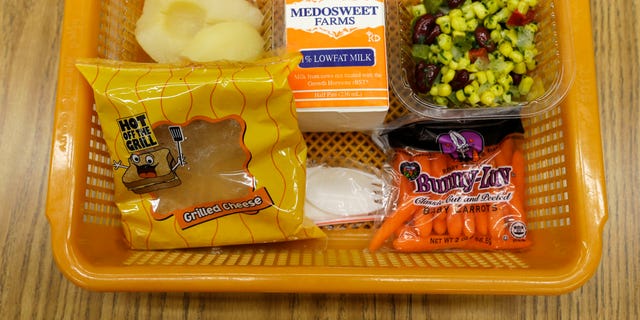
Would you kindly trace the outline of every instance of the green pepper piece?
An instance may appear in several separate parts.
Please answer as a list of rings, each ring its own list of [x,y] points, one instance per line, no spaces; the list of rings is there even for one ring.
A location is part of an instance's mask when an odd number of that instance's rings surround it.
[[[433,14],[438,13],[443,2],[443,0],[424,0],[423,3],[428,13]]]

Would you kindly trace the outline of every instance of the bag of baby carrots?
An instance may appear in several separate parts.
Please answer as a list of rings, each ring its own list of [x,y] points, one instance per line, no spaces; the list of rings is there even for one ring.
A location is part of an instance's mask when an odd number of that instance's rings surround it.
[[[522,147],[524,130],[520,119],[450,121],[420,120],[401,120],[376,134],[374,138],[389,154],[388,169],[394,182],[393,200],[389,202],[386,216],[370,242],[369,250],[374,251],[390,243],[394,250],[405,252],[419,252],[450,249],[498,250],[503,249],[522,249],[531,245],[527,235],[527,224],[524,206],[525,196],[525,166]]]

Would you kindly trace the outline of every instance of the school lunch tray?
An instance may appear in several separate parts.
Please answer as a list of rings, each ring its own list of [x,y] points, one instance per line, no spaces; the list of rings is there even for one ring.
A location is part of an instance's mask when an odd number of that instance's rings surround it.
[[[603,230],[608,215],[607,210],[589,4],[588,0],[557,1],[558,9],[568,13],[566,21],[560,21],[560,41],[573,41],[575,52],[576,75],[570,91],[560,105],[541,115],[526,119],[527,200],[526,208],[532,247],[524,251],[401,253],[382,250],[371,254],[366,248],[375,224],[368,223],[342,225],[324,229],[328,239],[226,247],[175,250],[137,251],[126,247],[120,224],[120,215],[114,203],[112,167],[93,105],[93,93],[74,65],[78,57],[103,57],[134,61],[144,55],[131,35],[136,17],[140,14],[140,1],[92,0],[67,0],[65,4],[59,74],[46,212],[50,224],[52,245],[55,261],[65,276],[78,286],[97,291],[182,291],[252,292],[401,293],[550,294],[560,294],[577,289],[594,274],[600,262]],[[336,159],[347,159],[380,167],[385,156],[373,144],[368,133],[305,133],[310,159],[328,163]],[[390,118],[406,112],[392,93]],[[568,24],[573,32],[561,32]]]

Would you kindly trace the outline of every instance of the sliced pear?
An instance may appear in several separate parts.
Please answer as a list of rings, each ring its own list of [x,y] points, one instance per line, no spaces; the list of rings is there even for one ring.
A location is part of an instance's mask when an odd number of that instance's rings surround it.
[[[245,0],[146,0],[144,6],[142,14],[137,23],[135,33],[136,38],[139,44],[152,59],[161,63],[175,63],[183,61],[185,56],[203,56],[196,54],[196,42],[191,41],[197,36],[202,39],[208,36],[199,35],[201,31],[221,22],[236,21],[242,21],[249,25],[257,31],[261,26],[263,17],[261,11],[253,4]],[[188,55],[181,55],[181,52],[189,45]],[[258,43],[262,48],[262,38]],[[256,38],[252,36],[247,38]]]
[[[243,21],[227,21],[208,26],[200,30],[190,42],[186,45],[181,53],[181,57],[187,60],[197,62],[206,62],[219,60],[248,61],[256,60],[263,52],[263,45],[264,41],[260,33],[249,24]]]
[[[152,59],[158,62],[165,63],[180,62],[179,54],[182,49],[198,31],[204,27],[206,22],[207,9],[199,4],[202,1],[179,0],[146,0],[142,15],[137,22],[135,33],[136,38],[139,44]]]

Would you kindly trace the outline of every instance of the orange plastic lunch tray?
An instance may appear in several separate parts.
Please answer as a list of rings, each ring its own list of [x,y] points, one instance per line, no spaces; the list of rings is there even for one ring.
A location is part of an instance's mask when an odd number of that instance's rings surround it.
[[[558,11],[567,13],[568,18],[559,20],[559,39],[573,44],[576,74],[571,88],[562,103],[544,114],[525,119],[527,174],[527,214],[532,247],[522,252],[457,252],[401,253],[382,250],[371,254],[366,248],[374,226],[365,224],[336,226],[325,230],[328,239],[253,245],[176,250],[138,251],[129,249],[122,234],[119,212],[114,203],[112,167],[93,105],[93,92],[75,67],[76,59],[82,57],[101,57],[125,60],[140,60],[144,55],[131,35],[142,1],[90,0],[66,0],[46,215],[50,221],[53,252],[59,269],[77,286],[98,291],[154,291],[416,293],[535,294],[560,294],[577,289],[594,274],[600,262],[603,228],[607,219],[607,210],[589,4],[588,0],[555,1]],[[384,157],[365,133],[306,133],[310,158],[321,162],[329,159],[346,158],[380,167]],[[391,113],[402,112],[403,108],[392,94]]]

